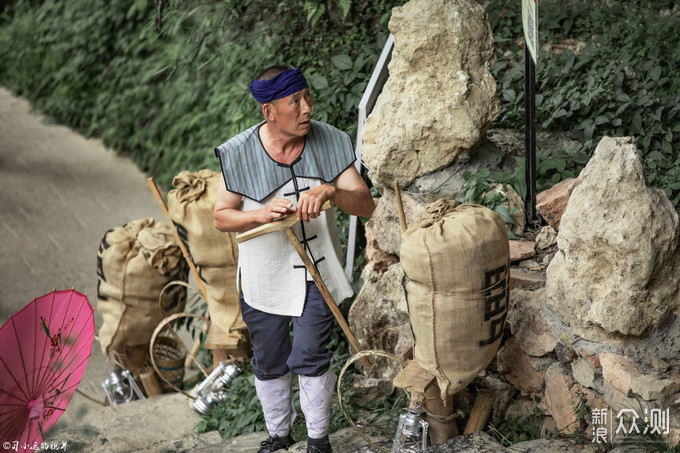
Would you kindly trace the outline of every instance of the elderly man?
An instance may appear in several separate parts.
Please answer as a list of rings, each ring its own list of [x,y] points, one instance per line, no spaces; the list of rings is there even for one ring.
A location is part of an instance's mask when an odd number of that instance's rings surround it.
[[[353,294],[338,257],[339,243],[332,211],[321,211],[322,205],[328,200],[348,214],[370,218],[375,206],[370,191],[353,165],[355,157],[350,136],[332,126],[311,119],[312,99],[306,79],[299,68],[276,66],[265,69],[250,85],[250,91],[264,116],[264,121],[239,134],[216,148],[224,179],[218,191],[214,214],[215,227],[224,232],[242,232],[293,214],[301,221],[293,228],[334,299],[340,302]],[[296,416],[291,388],[292,373],[299,376],[300,402],[306,420],[308,436],[308,453],[332,452],[328,437],[329,421],[336,377],[330,367],[331,352],[326,347],[333,320],[333,315],[284,232],[280,231],[267,234],[239,244],[239,277],[242,316],[249,330],[253,347],[252,365],[256,378],[256,390],[263,407],[269,438],[261,443],[260,453],[287,450],[294,442],[289,432]]]

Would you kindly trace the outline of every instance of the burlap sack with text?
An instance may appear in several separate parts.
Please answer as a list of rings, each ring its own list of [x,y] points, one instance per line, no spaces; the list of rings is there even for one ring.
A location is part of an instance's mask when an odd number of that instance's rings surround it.
[[[98,335],[103,353],[118,352],[125,354],[126,347],[148,345],[154,330],[163,318],[159,304],[159,298],[163,289],[169,282],[177,280],[187,281],[188,268],[169,225],[157,222],[152,218],[133,221],[121,227],[117,227],[107,232],[102,240],[97,254],[98,298],[97,310],[102,314],[103,322]],[[183,310],[186,292],[183,287],[177,286],[163,294],[162,301],[164,312],[168,315]]]
[[[221,182],[221,174],[208,169],[195,172],[183,171],[173,179],[173,185],[176,189],[170,191],[168,195],[168,208],[170,216],[196,267],[207,291],[207,302],[211,321],[234,338],[234,345],[241,337],[240,330],[245,328],[240,312],[239,293],[236,284],[237,280],[238,248],[234,233],[224,233],[214,228],[213,213],[218,186]]]
[[[440,200],[428,206],[414,225],[402,235],[401,264],[405,274],[404,283],[411,323],[415,340],[414,357],[418,364],[437,378],[442,399],[459,391],[468,384],[488,365],[495,355],[500,343],[507,311],[509,274],[509,244],[506,226],[500,216],[489,209],[478,205],[462,205],[457,207],[453,201]]]

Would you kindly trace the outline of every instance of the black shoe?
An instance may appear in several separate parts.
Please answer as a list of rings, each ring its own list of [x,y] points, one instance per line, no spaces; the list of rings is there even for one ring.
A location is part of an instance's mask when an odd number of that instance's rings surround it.
[[[270,436],[264,441],[260,445],[261,447],[258,451],[258,453],[271,453],[282,450],[286,450],[295,443],[295,442],[291,435],[289,434],[283,437],[280,437],[276,435]]]
[[[332,449],[329,440],[328,436],[324,437],[320,439],[307,438],[307,453],[332,453]]]

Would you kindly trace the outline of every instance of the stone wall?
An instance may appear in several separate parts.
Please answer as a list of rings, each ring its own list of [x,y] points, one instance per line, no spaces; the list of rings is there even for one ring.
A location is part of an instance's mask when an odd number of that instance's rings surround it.
[[[592,417],[579,417],[575,408],[588,406],[592,412],[606,411],[615,424],[608,427],[621,441],[631,429],[630,416],[638,417],[637,424],[661,431],[672,445],[680,441],[680,348],[680,298],[678,294],[678,216],[663,192],[648,186],[641,171],[640,160],[632,138],[604,138],[579,178],[564,182],[537,196],[538,211],[549,224],[533,237],[511,242],[511,288],[504,341],[494,360],[474,384],[491,388],[497,393],[492,420],[497,424],[507,417],[539,411],[545,416],[544,432],[593,434]],[[350,312],[350,322],[364,346],[401,353],[410,345],[407,336],[391,336],[384,342],[377,333],[393,325],[409,330],[409,318],[401,282],[403,275],[399,262],[400,230],[394,193],[386,191],[379,200],[375,215],[367,225],[369,265],[364,270],[365,285]],[[427,205],[408,193],[402,196],[408,223]],[[383,363],[365,371],[380,379],[391,380],[395,372]],[[611,326],[630,326],[629,330],[607,329]],[[629,416],[621,428],[619,415]],[[613,286],[614,290],[597,290]]]
[[[475,0],[412,0],[400,8],[394,8],[389,27],[394,36],[394,47],[389,68],[390,75],[365,125],[362,138],[363,160],[370,169],[369,176],[381,193],[371,220],[366,226],[368,264],[362,274],[364,285],[350,310],[348,321],[365,347],[401,352],[410,345],[393,334],[382,335],[387,326],[409,329],[409,317],[401,282],[403,275],[399,261],[401,238],[394,188],[395,181],[403,188],[402,197],[407,225],[413,222],[426,204],[441,198],[453,199],[460,195],[464,171],[478,172],[481,168],[510,170],[506,154],[485,138],[485,132],[501,110],[495,82],[490,72],[495,60],[493,40],[485,10]],[[372,376],[390,379],[394,376],[394,371],[378,360],[369,372]]]
[[[652,422],[673,443],[680,441],[680,353],[678,216],[663,192],[647,186],[633,138],[604,138],[578,179],[565,181],[537,196],[537,209],[546,226],[536,231],[513,230],[521,239],[511,241],[511,289],[503,343],[491,365],[474,382],[493,389],[496,395],[492,420],[498,424],[503,418],[537,410],[545,416],[544,430],[570,434],[581,430],[590,436],[603,426],[590,426],[594,420],[578,416],[576,407],[608,412],[610,418],[636,413],[639,424]],[[484,137],[498,110],[498,102],[489,71],[493,62],[492,42],[485,14],[474,1],[413,0],[395,11],[390,26],[395,42],[389,80],[367,122],[364,134],[364,155],[372,182],[381,192],[374,215],[366,226],[368,264],[362,274],[364,285],[350,310],[348,321],[363,347],[401,354],[411,345],[409,315],[402,285],[403,272],[399,261],[401,234],[393,183],[400,183],[407,227],[429,203],[441,198],[454,199],[460,196],[464,170],[475,174],[481,169],[512,171],[512,162],[500,143]],[[371,369],[363,369],[366,381],[390,383],[396,373],[391,363],[374,359]]]
[[[508,336],[497,357],[497,366],[488,373],[511,384],[517,398],[506,407],[513,414],[515,406],[529,402],[549,415],[550,423],[563,433],[571,433],[580,428],[591,434],[596,427],[588,426],[588,420],[578,419],[574,407],[584,403],[594,410],[605,411],[615,419],[611,435],[618,433],[619,441],[631,434],[634,417],[641,430],[658,428],[672,445],[680,441],[680,375],[677,370],[680,365],[680,334],[678,276],[678,216],[663,191],[648,186],[642,172],[641,162],[632,138],[614,138],[604,137],[578,179],[565,182],[551,194],[539,196],[539,212],[559,223],[558,249],[547,269],[545,286],[512,290],[508,319]],[[622,427],[620,415],[628,416]],[[565,206],[562,215],[555,206]]]

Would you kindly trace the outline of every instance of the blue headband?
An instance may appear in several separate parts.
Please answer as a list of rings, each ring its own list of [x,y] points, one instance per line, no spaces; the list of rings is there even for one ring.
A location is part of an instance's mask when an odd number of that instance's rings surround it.
[[[283,98],[299,91],[307,87],[307,81],[299,68],[291,68],[268,80],[254,80],[250,83],[249,88],[251,94],[256,101],[260,103],[264,103]]]

